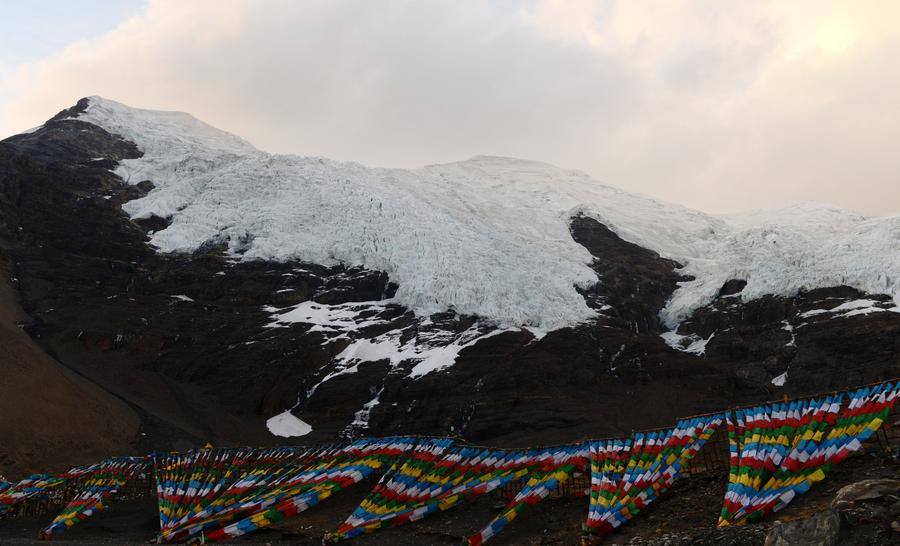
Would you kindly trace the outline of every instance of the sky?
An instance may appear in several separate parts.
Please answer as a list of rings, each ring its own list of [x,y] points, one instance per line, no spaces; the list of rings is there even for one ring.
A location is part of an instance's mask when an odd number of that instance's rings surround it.
[[[900,34],[893,29],[900,13],[896,0],[690,0],[448,0],[150,0],[0,1],[0,138],[34,127],[83,96],[99,95],[137,107],[186,111],[269,152],[323,156],[375,166],[410,167],[461,160],[479,154],[527,158],[586,172],[601,182],[709,212],[726,213],[815,201],[876,215],[900,213]]]

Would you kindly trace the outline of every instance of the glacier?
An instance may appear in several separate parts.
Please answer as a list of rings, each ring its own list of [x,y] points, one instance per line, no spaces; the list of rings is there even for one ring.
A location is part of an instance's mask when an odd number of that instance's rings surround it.
[[[225,243],[236,260],[300,260],[324,264],[347,263],[386,272],[399,287],[394,300],[422,317],[444,310],[475,316],[504,328],[525,327],[548,331],[589,321],[595,314],[577,291],[599,281],[590,266],[593,257],[569,235],[570,218],[582,213],[603,223],[622,238],[683,264],[681,273],[695,278],[681,283],[659,317],[671,329],[697,309],[712,301],[725,281],[736,278],[748,281],[740,296],[745,302],[767,294],[790,296],[803,289],[847,284],[869,294],[889,293],[900,306],[900,215],[871,217],[825,205],[810,204],[732,215],[712,215],[628,192],[595,181],[586,174],[532,161],[487,156],[411,170],[378,168],[314,157],[267,154],[236,136],[210,126],[185,113],[139,110],[101,97],[90,97],[88,108],[77,117],[135,143],[144,156],[121,161],[115,172],[131,185],[150,179],[156,188],[122,207],[133,218],[164,217],[171,225],[153,234],[150,242],[161,252],[191,252],[210,242]],[[297,312],[312,322],[315,307]]]

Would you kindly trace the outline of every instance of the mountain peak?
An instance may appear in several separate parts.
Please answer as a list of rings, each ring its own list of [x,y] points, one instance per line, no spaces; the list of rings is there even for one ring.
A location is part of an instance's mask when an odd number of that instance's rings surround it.
[[[98,125],[110,132],[137,143],[139,140],[143,151],[154,155],[195,153],[201,149],[209,153],[249,154],[257,151],[253,146],[241,138],[202,122],[189,113],[174,111],[165,111],[134,108],[115,101],[98,96],[87,97],[88,103],[84,111],[77,114],[77,119]]]
[[[385,272],[399,285],[395,300],[421,314],[450,309],[507,325],[553,329],[582,322],[595,316],[578,291],[601,281],[589,267],[593,257],[569,235],[571,217],[582,215],[595,218],[624,239],[685,265],[682,272],[695,278],[681,285],[661,315],[670,327],[713,299],[724,282],[735,277],[748,281],[741,297],[752,299],[766,294],[789,295],[802,289],[847,284],[868,292],[899,294],[900,272],[892,219],[872,219],[834,208],[804,205],[779,211],[717,217],[605,186],[584,174],[533,161],[495,156],[476,156],[468,160],[414,170],[380,169],[310,157],[265,154],[240,138],[206,124],[188,114],[137,109],[101,97],[90,97],[88,107],[76,117],[133,142],[145,153],[142,158],[122,160],[116,172],[131,184],[150,179],[157,187],[148,195],[125,204],[124,210],[137,219],[153,216],[170,219],[170,225],[152,235],[152,243],[163,252],[191,252],[211,242],[226,242],[236,258],[354,264]]]

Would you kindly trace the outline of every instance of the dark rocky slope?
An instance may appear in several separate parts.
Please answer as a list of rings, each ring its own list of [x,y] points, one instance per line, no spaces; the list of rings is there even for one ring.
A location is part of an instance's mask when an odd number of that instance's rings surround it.
[[[133,443],[138,434],[139,420],[125,403],[53,360],[25,331],[32,319],[19,305],[17,294],[20,282],[10,245],[17,235],[18,194],[22,181],[42,176],[43,168],[29,157],[18,154],[8,145],[0,143],[0,192],[4,197],[0,202],[0,474],[18,475],[45,470],[47,466],[59,468],[77,462],[100,459]]]
[[[303,442],[320,441],[342,433],[457,433],[473,441],[511,444],[550,443],[670,424],[677,416],[714,410],[737,404],[839,388],[900,375],[900,313],[885,313],[839,318],[824,314],[807,319],[801,314],[861,296],[845,286],[812,291],[789,298],[767,297],[744,304],[735,295],[743,286],[739,279],[726,283],[718,299],[682,324],[679,333],[710,339],[704,356],[674,350],[662,340],[658,313],[682,279],[678,264],[624,240],[595,220],[578,216],[571,221],[571,235],[595,256],[594,268],[601,282],[583,293],[588,304],[604,310],[595,322],[555,331],[540,339],[525,331],[500,333],[463,350],[452,368],[413,381],[384,363],[362,363],[357,373],[333,378],[307,397],[307,392],[330,370],[331,360],[347,342],[322,345],[322,334],[303,324],[271,329],[265,306],[283,307],[307,300],[335,303],[386,299],[395,288],[382,272],[299,263],[233,262],[217,247],[205,248],[192,255],[160,255],[147,245],[148,232],[165,226],[165,218],[133,222],[121,210],[121,204],[152,189],[151,181],[126,186],[108,170],[121,159],[140,155],[134,145],[93,125],[69,118],[83,103],[33,132],[0,142],[0,203],[5,229],[0,235],[16,302],[24,309],[22,326],[55,369],[68,369],[122,409],[79,421],[84,434],[106,429],[110,415],[126,429],[130,414],[140,418],[140,433],[119,432],[115,452],[188,447],[210,441],[219,444],[297,443],[269,435],[264,420],[299,401],[298,411],[315,429]],[[410,311],[390,304],[378,315],[391,327],[424,336]],[[431,317],[433,331],[464,331],[476,319],[447,313]],[[366,428],[350,427],[354,414],[381,391]],[[88,452],[74,450],[70,462],[87,462]],[[779,388],[770,380],[788,370],[787,383]],[[362,330],[362,337],[381,334],[381,326]],[[34,414],[36,429],[52,423]],[[0,471],[22,468],[3,461]]]

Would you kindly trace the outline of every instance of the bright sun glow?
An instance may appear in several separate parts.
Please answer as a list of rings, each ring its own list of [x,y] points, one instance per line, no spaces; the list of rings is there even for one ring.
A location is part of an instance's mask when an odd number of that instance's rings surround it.
[[[828,52],[837,54],[845,52],[853,42],[854,36],[853,28],[844,21],[838,20],[836,21],[830,21],[820,26],[815,33],[815,44],[820,48]]]

